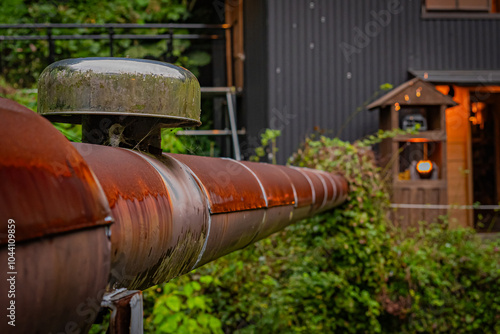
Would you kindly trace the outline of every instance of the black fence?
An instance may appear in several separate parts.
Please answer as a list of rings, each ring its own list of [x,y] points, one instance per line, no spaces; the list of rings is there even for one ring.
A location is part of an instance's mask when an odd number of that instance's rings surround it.
[[[167,23],[141,24],[121,24],[117,23],[109,24],[49,24],[0,24],[0,73],[3,69],[1,55],[1,51],[3,47],[4,41],[25,41],[44,40],[48,41],[48,63],[55,62],[55,41],[62,40],[109,40],[109,56],[114,57],[114,41],[122,39],[137,40],[165,40],[168,52],[166,52],[163,60],[169,62],[173,61],[172,51],[174,39],[197,40],[227,40],[229,49],[231,49],[232,33],[231,25],[227,24],[171,24]],[[78,30],[76,34],[58,34],[53,31],[62,29],[67,30],[73,29]],[[32,31],[28,34],[16,34],[16,30],[27,30]],[[163,29],[163,33],[151,33],[151,30]],[[180,33],[175,31],[180,29],[189,31],[189,33]],[[123,33],[124,31],[135,29],[136,31],[128,33]],[[90,33],[81,33],[82,30],[86,30]],[[144,30],[144,32],[138,32],[137,29]]]

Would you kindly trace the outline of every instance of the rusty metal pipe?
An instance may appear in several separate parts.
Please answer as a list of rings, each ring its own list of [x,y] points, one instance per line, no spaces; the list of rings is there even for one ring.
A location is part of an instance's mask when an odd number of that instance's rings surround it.
[[[30,110],[12,101],[0,97],[0,185],[0,261],[2,269],[0,276],[0,303],[2,310],[1,333],[50,333],[86,331],[93,323],[108,280],[110,265],[110,246],[108,225],[112,223],[108,202],[94,175],[82,158],[61,133],[54,128],[49,122]]]
[[[109,283],[112,288],[144,289],[186,273],[221,256],[242,248],[275,232],[298,220],[335,207],[345,200],[347,193],[347,182],[337,175],[315,170],[236,161],[231,159],[202,157],[174,154],[164,154],[158,157],[130,150],[88,144],[74,143],[75,147],[94,171],[107,196],[115,223],[112,227],[111,276]]]

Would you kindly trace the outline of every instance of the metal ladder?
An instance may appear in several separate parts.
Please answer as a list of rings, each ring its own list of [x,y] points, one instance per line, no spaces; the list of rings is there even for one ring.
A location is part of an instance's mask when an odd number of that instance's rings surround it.
[[[230,129],[197,130],[185,130],[176,132],[179,135],[200,135],[223,136],[231,136],[234,154],[234,158],[237,160],[241,160],[241,153],[239,143],[238,135],[243,135],[247,132],[244,129],[240,130],[237,129],[236,120],[236,87],[201,87],[201,91],[202,95],[221,95],[225,94],[227,103],[227,111],[230,125]]]

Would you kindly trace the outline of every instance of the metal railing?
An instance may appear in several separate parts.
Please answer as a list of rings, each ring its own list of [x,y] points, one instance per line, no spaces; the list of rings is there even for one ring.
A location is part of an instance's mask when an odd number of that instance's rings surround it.
[[[114,41],[122,39],[137,40],[166,40],[167,46],[167,51],[165,61],[172,61],[173,39],[196,40],[214,40],[227,39],[228,47],[232,49],[232,38],[226,38],[226,33],[228,30],[230,37],[232,34],[232,27],[228,24],[199,24],[157,23],[135,24],[128,23],[88,24],[41,23],[39,24],[0,24],[0,32],[9,29],[32,29],[44,32],[44,34],[14,35],[0,34],[0,51],[2,48],[3,41],[38,40],[47,40],[49,45],[48,62],[51,63],[55,61],[55,41],[60,40],[109,40],[109,56],[114,57]],[[102,33],[78,34],[54,34],[54,29],[102,29]],[[168,33],[153,34],[149,32],[145,33],[116,33],[117,30],[126,30],[129,29],[165,29]],[[185,29],[190,30],[201,31],[204,33],[175,33],[176,29]],[[2,69],[1,51],[0,53],[0,72]],[[207,30],[212,31],[216,33],[206,33]],[[232,60],[227,59],[228,63]]]

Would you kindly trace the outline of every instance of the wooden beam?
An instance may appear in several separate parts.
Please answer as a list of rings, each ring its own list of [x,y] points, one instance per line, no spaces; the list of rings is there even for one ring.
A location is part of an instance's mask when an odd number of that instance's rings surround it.
[[[226,30],[226,54],[227,78],[228,86],[236,86],[240,91],[243,87],[244,77],[243,78],[244,70],[244,37],[243,33],[244,29],[243,14],[243,0],[227,0],[225,3],[225,23],[231,25],[231,29]]]

